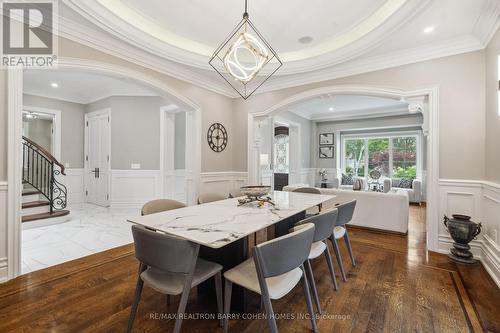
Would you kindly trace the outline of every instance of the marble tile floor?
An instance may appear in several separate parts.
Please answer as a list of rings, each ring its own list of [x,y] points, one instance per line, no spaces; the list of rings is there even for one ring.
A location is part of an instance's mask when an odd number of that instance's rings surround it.
[[[106,250],[133,242],[131,231],[131,224],[126,219],[140,214],[140,209],[112,209],[89,204],[83,204],[70,207],[70,220],[63,223],[39,227],[22,231],[22,247],[21,251],[22,261],[22,274],[24,274],[58,264]]]

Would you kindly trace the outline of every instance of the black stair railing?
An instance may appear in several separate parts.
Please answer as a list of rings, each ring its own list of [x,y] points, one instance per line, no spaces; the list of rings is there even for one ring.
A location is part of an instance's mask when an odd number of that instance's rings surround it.
[[[67,207],[67,190],[66,186],[59,182],[56,176],[65,175],[65,167],[58,161],[45,149],[30,139],[23,136],[22,146],[23,152],[23,158],[22,177],[23,183],[29,184],[44,196],[49,202],[51,214],[55,210],[61,210]]]

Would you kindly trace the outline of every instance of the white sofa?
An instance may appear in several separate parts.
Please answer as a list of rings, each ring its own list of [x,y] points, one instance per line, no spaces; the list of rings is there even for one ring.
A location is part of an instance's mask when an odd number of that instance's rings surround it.
[[[412,182],[412,188],[402,188],[395,186],[395,182],[399,182],[399,180],[391,179],[384,179],[384,192],[388,192],[392,190],[395,191],[403,191],[408,193],[409,202],[416,203],[421,203],[422,199],[422,184],[420,180],[414,179]]]
[[[338,188],[340,189],[349,190],[353,190],[353,184],[349,185],[343,185],[341,181],[341,178],[338,179],[339,184],[340,184]],[[354,177],[354,182],[358,179],[360,179],[362,183],[362,189],[365,189],[366,187],[366,182],[364,178],[358,177]]]
[[[400,191],[387,193],[363,191],[358,191],[324,188],[319,188],[322,194],[333,195],[336,197],[330,202],[323,204],[324,209],[333,208],[335,204],[355,199],[357,200],[355,211],[352,220],[349,224],[370,228],[401,233],[407,233],[408,229],[409,209],[408,195],[405,191]],[[297,185],[290,185],[283,188],[284,191],[292,191],[297,188],[303,186]]]

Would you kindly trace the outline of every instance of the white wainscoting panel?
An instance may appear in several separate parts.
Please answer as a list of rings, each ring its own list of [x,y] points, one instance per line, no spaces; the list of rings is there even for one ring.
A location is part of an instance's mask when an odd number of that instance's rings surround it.
[[[482,231],[479,237],[470,243],[471,250],[477,258],[481,260],[484,266],[498,286],[500,287],[500,248],[499,244],[500,224],[500,184],[482,181],[466,180],[439,180],[440,196],[440,215],[464,214],[471,216],[473,221],[482,223]],[[443,224],[439,226],[439,252],[448,253],[453,241],[447,232]]]
[[[500,287],[500,184],[485,182],[483,185],[482,210],[482,219],[481,221],[485,227],[483,233],[483,262],[490,275],[496,278],[496,282]]]
[[[139,208],[147,201],[161,197],[160,170],[115,170],[111,170],[111,207],[116,207]]]
[[[84,172],[84,168],[69,168],[65,170],[66,175],[61,175],[57,176],[57,180],[59,181],[67,187],[68,205],[71,205],[83,203],[85,201],[84,190],[85,192]]]
[[[173,199],[187,204],[188,203],[187,192],[187,185],[186,181],[187,175],[186,170],[176,169],[178,170],[174,170],[174,176]]]
[[[201,173],[200,182],[200,189],[199,193],[208,193],[210,192],[223,194],[228,195],[230,190],[238,188],[247,184],[247,180],[248,176],[247,172],[205,172]]]
[[[303,184],[308,184],[311,186],[315,186],[316,181],[316,177],[317,171],[319,169],[313,168],[302,168],[300,173],[301,175],[300,183]]]
[[[0,184],[0,244],[3,244],[0,247],[0,282],[6,281],[8,278],[8,271],[7,248],[7,194],[7,182],[2,181]]]

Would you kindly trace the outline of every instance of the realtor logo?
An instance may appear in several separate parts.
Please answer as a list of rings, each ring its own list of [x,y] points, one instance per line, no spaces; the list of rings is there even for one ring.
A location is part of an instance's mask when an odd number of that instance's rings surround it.
[[[44,1],[21,2],[17,1],[2,1],[2,59],[1,63],[2,67],[15,67],[19,66],[28,67],[54,67],[56,58],[57,37],[55,32],[57,15],[55,10],[57,5],[56,1],[49,1]]]

